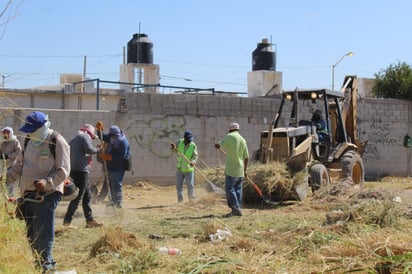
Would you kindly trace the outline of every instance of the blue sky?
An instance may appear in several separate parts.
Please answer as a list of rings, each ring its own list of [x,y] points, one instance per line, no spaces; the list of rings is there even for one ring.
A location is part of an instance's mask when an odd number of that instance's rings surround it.
[[[354,52],[354,56],[344,58],[335,69],[335,86],[340,86],[346,74],[354,74],[360,77],[373,78],[374,74],[399,61],[412,64],[412,53],[411,48],[412,0],[375,1],[295,0],[282,1],[274,0],[198,0],[145,0],[65,0],[14,0],[13,9],[17,9],[18,16],[6,25],[0,25],[5,31],[0,41],[0,75],[4,76],[5,88],[23,88],[58,84],[60,73],[83,73],[84,56],[87,56],[86,73],[88,77],[111,81],[119,81],[119,68],[123,61],[123,48],[136,32],[146,33],[153,44],[154,63],[160,65],[161,85],[167,85],[206,88],[236,92],[247,92],[247,73],[252,70],[252,52],[263,38],[267,38],[275,44],[277,59],[276,68],[283,73],[283,89],[306,88],[332,88],[332,65],[348,52]],[[1,8],[7,0],[0,0]]]

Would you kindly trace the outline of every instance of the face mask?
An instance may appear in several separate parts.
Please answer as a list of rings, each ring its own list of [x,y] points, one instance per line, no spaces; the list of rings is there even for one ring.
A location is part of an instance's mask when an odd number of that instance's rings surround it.
[[[50,130],[49,129],[50,123],[47,121],[44,125],[35,131],[29,134],[30,139],[31,138],[33,146],[40,146],[41,143],[46,139],[49,134]]]

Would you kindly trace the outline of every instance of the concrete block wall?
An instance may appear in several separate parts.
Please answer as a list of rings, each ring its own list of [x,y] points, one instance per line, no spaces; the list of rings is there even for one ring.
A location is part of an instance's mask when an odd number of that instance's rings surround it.
[[[369,98],[358,102],[358,134],[361,140],[366,140],[368,143],[363,158],[367,176],[371,178],[391,175],[396,176],[411,176],[411,167],[412,148],[405,147],[403,142],[406,135],[412,136],[412,102],[403,100],[387,99],[373,99]]]
[[[214,142],[220,140],[227,132],[228,125],[232,122],[238,122],[241,128],[240,132],[248,142],[250,157],[260,147],[260,132],[268,129],[270,123],[278,108],[280,100],[272,98],[252,98],[173,94],[168,95],[140,93],[126,94],[128,112],[42,109],[38,109],[48,114],[52,123],[52,127],[61,133],[69,141],[83,124],[88,123],[94,124],[98,121],[103,121],[107,130],[111,124],[115,124],[125,131],[129,139],[132,149],[134,174],[127,172],[126,181],[132,180],[145,179],[159,183],[174,184],[175,168],[175,156],[170,153],[170,142],[181,138],[186,129],[192,130],[199,149],[199,167],[209,166],[213,167],[224,161],[223,155],[218,156],[213,146]],[[398,176],[411,176],[412,148],[403,147],[403,140],[406,134],[412,135],[412,103],[408,101],[381,99],[365,99],[358,102],[358,134],[361,140],[367,140],[368,144],[363,158],[367,177],[372,178],[389,175]],[[21,134],[18,130],[24,122],[24,118],[32,109],[23,109],[3,108],[0,115],[0,126],[12,126],[16,134]],[[92,181],[101,177],[101,166],[95,160],[91,174]],[[18,135],[22,141],[25,137]]]

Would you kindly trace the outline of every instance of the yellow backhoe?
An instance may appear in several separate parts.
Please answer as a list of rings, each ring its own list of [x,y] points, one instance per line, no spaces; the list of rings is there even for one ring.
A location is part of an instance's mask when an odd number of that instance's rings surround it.
[[[339,181],[344,178],[350,179],[354,186],[362,189],[364,181],[364,168],[362,157],[366,144],[361,142],[357,135],[356,121],[357,107],[356,103],[357,97],[357,76],[346,76],[340,91],[334,91],[326,89],[298,90],[282,92],[280,106],[268,130],[261,132],[260,148],[254,159],[264,163],[278,161],[287,163],[288,169],[295,173],[305,169],[308,173],[306,186],[298,185],[295,190],[301,200],[306,198],[308,184],[314,192],[321,187],[327,185],[333,180]],[[321,137],[317,124],[312,120],[315,112],[322,113],[325,126]]]

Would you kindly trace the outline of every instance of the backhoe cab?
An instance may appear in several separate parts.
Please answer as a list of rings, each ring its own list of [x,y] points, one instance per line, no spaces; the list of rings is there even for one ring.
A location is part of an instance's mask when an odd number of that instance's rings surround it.
[[[356,76],[346,76],[341,91],[334,91],[325,89],[309,90],[299,90],[283,92],[279,109],[268,130],[261,132],[261,141],[257,160],[264,163],[275,161],[286,162],[289,170],[295,172],[308,169],[308,182],[314,192],[324,185],[329,185],[332,178],[337,179],[350,178],[356,187],[362,188],[364,181],[364,168],[361,156],[364,150],[365,144],[360,142],[357,137],[356,126],[356,104],[357,82]],[[325,128],[319,134],[319,126],[312,120],[313,112],[322,112]],[[299,189],[298,194],[302,201],[306,196],[306,192]]]

